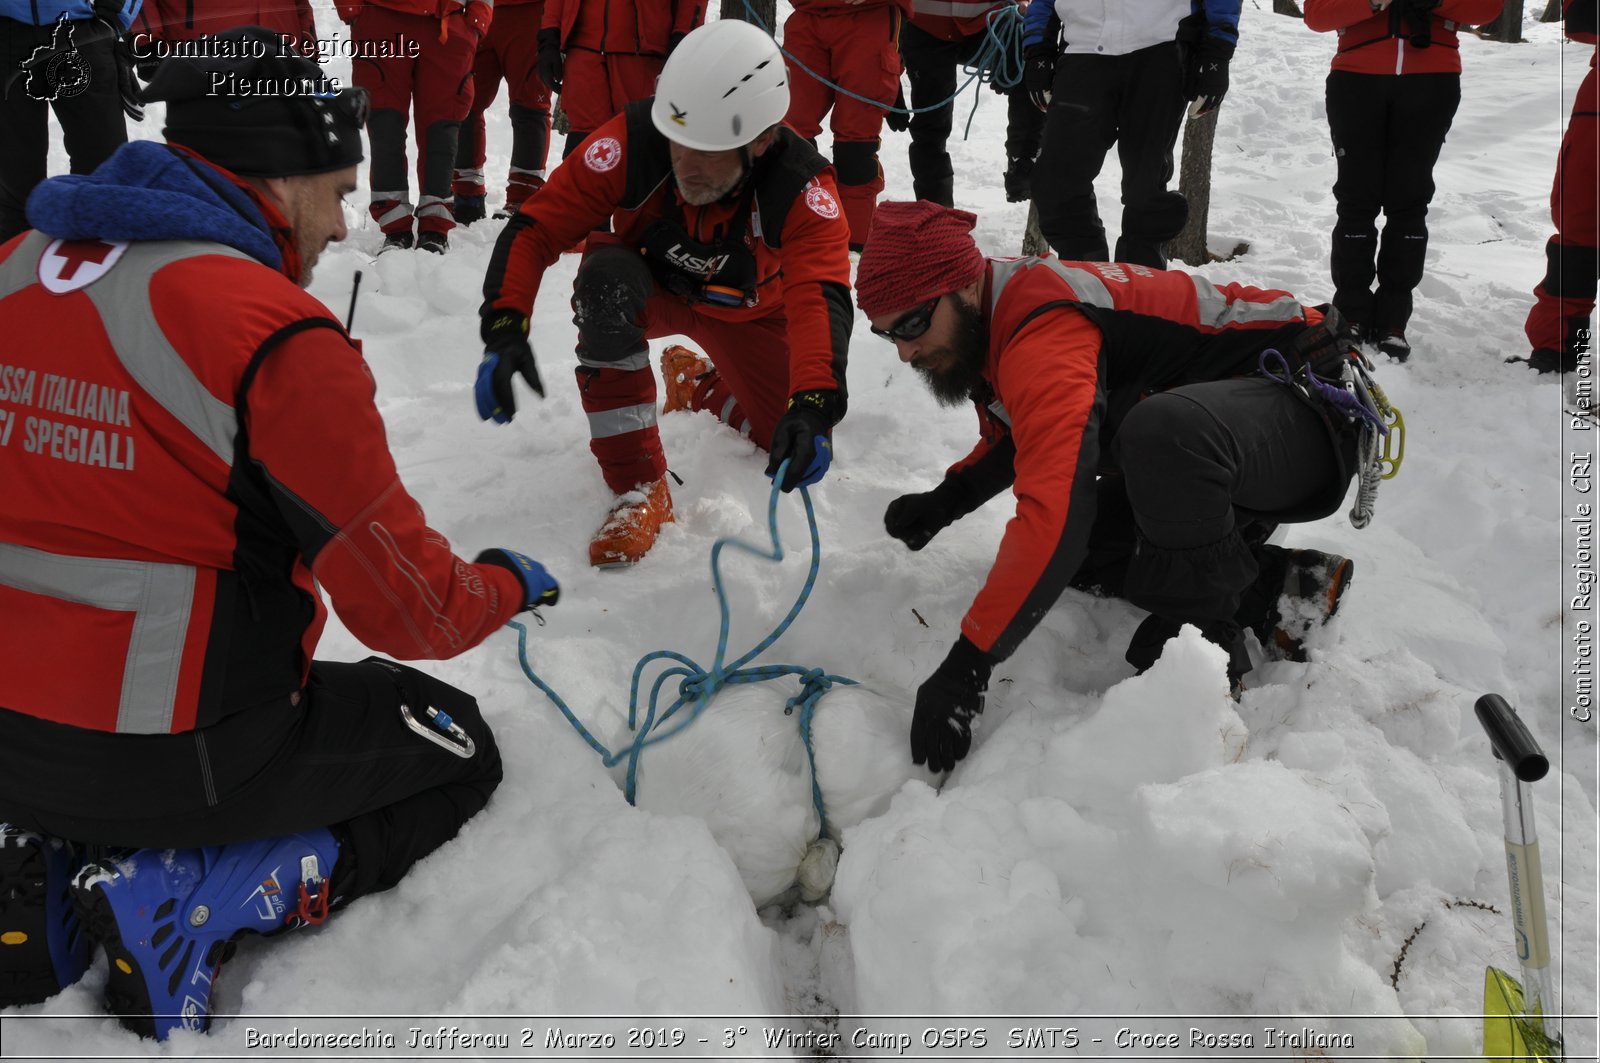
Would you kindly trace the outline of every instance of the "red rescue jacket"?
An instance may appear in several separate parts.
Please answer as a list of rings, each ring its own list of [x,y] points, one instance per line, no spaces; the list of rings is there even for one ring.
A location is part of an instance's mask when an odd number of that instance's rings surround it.
[[[1459,73],[1461,69],[1457,31],[1461,25],[1478,25],[1494,20],[1502,10],[1503,0],[1441,0],[1428,21],[1428,45],[1422,48],[1412,43],[1414,26],[1404,18],[1402,6],[1397,3],[1375,13],[1367,0],[1306,0],[1304,11],[1306,25],[1317,32],[1338,31],[1338,43],[1331,69],[1359,73],[1395,75],[1429,73]]]
[[[983,34],[988,24],[991,12],[1009,6],[1026,8],[1026,0],[911,0],[909,18],[918,28],[939,39],[955,42]]]
[[[744,200],[748,214],[736,217],[737,204],[726,200],[702,207],[683,204],[671,176],[666,139],[649,123],[650,99],[634,102],[600,128],[552,172],[544,188],[527,199],[500,238],[486,278],[484,314],[509,309],[529,316],[545,272],[562,254],[608,218],[619,240],[640,247],[647,226],[666,215],[669,196],[681,207],[684,227],[693,239],[710,241],[741,226],[744,245],[755,258],[754,297],[738,307],[695,303],[696,312],[724,321],[743,321],[779,314],[786,318],[789,347],[789,394],[812,389],[843,391],[850,318],[848,232],[831,169],[816,157],[814,175],[790,202],[763,204],[761,196]],[[812,158],[816,153],[785,127],[773,148],[756,163],[763,173],[785,153]],[[842,306],[845,319],[838,322],[833,308]]]
[[[314,58],[317,54],[317,33],[310,0],[147,0],[130,28],[136,54],[146,54],[148,41],[189,41],[237,26],[258,25],[290,39],[301,54]]]
[[[826,15],[847,14],[881,8],[892,7],[901,9],[908,17],[911,13],[913,0],[859,0],[853,4],[850,0],[792,0],[792,6],[795,12],[803,12],[813,15]]]
[[[205,242],[65,242],[31,231],[0,249],[0,326],[9,338],[0,362],[0,601],[0,708],[97,731],[151,734],[190,731],[259,705],[284,705],[304,684],[327,613],[318,587],[326,589],[348,629],[373,649],[404,658],[445,658],[466,651],[510,619],[521,605],[522,591],[511,572],[458,559],[399,481],[374,401],[374,381],[358,350],[322,304],[274,269],[225,245]],[[288,225],[272,205],[249,192],[282,241]],[[217,313],[216,292],[227,292],[226,313]]]
[[[996,660],[1008,658],[1064,590],[1086,555],[1097,475],[1123,417],[1139,398],[1154,391],[1251,372],[1262,349],[1281,342],[1321,317],[1285,292],[1231,284],[1220,287],[1179,270],[1161,271],[1127,264],[1062,262],[1047,257],[991,260],[984,299],[990,342],[984,378],[993,393],[977,404],[983,436],[973,451],[947,471],[976,506],[1010,485],[1018,501],[987,579],[962,621],[961,633]],[[1333,496],[1315,501],[1329,513],[1339,506],[1348,479]]]
[[[547,0],[541,27],[559,29],[563,50],[575,48],[608,53],[666,56],[672,34],[686,34],[703,23],[707,0]]]

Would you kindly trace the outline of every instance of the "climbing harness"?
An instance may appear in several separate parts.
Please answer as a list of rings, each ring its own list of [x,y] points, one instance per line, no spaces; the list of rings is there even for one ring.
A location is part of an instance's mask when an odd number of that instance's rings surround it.
[[[1310,361],[1304,361],[1293,371],[1284,355],[1274,347],[1260,353],[1257,366],[1262,376],[1295,389],[1304,399],[1357,426],[1357,488],[1355,501],[1348,515],[1353,527],[1359,530],[1369,525],[1374,515],[1377,492],[1381,481],[1392,479],[1398,474],[1404,455],[1405,426],[1401,412],[1395,408],[1372,376],[1370,364],[1359,350],[1351,346],[1339,359],[1334,373],[1313,371]]]
[[[816,769],[811,729],[818,701],[835,684],[856,685],[855,680],[792,664],[774,664],[745,667],[778,639],[797,618],[813,588],[820,567],[820,542],[813,506],[806,488],[798,488],[809,526],[811,560],[807,578],[788,614],[760,643],[732,663],[725,663],[730,624],[730,608],[718,562],[725,546],[779,563],[785,557],[776,522],[780,487],[789,463],[784,461],[774,477],[767,514],[771,548],[765,549],[736,539],[720,537],[712,547],[710,562],[720,615],[718,643],[711,669],[704,669],[682,654],[662,649],[647,654],[638,661],[631,676],[628,723],[634,739],[625,747],[613,753],[587,730],[564,701],[534,670],[529,659],[527,626],[515,620],[508,624],[518,632],[518,656],[526,677],[552,701],[587,744],[599,754],[608,769],[626,760],[624,795],[630,804],[636,803],[638,762],[644,749],[672,737],[694,722],[724,686],[760,682],[791,675],[800,677],[801,691],[785,703],[784,715],[796,716],[810,771],[813,801],[820,820],[820,837],[829,836],[829,827]],[[639,693],[645,669],[657,659],[677,662],[655,677],[641,722]],[[657,709],[662,689],[672,677],[680,677],[676,700],[662,712]]]

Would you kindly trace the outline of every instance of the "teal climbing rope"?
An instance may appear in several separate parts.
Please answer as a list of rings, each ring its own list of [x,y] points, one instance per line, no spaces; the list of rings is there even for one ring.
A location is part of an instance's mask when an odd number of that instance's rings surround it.
[[[991,10],[986,17],[984,42],[963,69],[969,76],[949,98],[934,104],[917,107],[901,107],[858,94],[841,86],[813,70],[780,45],[780,50],[787,60],[811,77],[842,95],[898,113],[917,114],[938,111],[951,104],[976,81],[997,86],[1001,91],[1008,91],[1022,84],[1024,71],[1022,56],[1023,14],[1016,4],[1006,4]],[[766,25],[749,0],[744,0],[748,21],[777,38],[773,28]],[[968,131],[973,118],[969,114]],[[975,115],[977,99],[971,112]]]
[[[767,515],[771,544],[768,550],[730,537],[716,540],[709,557],[720,614],[718,642],[711,669],[704,669],[683,654],[665,650],[651,652],[640,658],[632,673],[628,718],[632,742],[614,753],[591,734],[566,703],[534,670],[529,659],[527,626],[515,620],[509,624],[518,632],[518,653],[522,670],[532,684],[545,694],[608,768],[627,761],[624,794],[630,805],[636,801],[638,763],[645,749],[674,736],[695,721],[722,687],[770,680],[789,675],[800,676],[801,690],[785,703],[785,715],[795,715],[808,760],[814,804],[820,819],[822,837],[830,831],[816,769],[812,733],[816,704],[834,684],[855,685],[855,680],[792,664],[772,664],[746,667],[781,637],[799,615],[814,586],[820,564],[820,541],[813,505],[805,487],[799,489],[809,527],[811,562],[805,583],[784,619],[757,645],[731,663],[725,663],[731,624],[731,612],[720,569],[720,556],[726,546],[778,563],[785,557],[777,525],[778,486],[786,472],[786,461],[774,478]],[[640,720],[640,689],[645,670],[655,661],[676,662],[656,676]],[[680,678],[676,699],[663,711],[657,711],[663,687],[675,677]]]

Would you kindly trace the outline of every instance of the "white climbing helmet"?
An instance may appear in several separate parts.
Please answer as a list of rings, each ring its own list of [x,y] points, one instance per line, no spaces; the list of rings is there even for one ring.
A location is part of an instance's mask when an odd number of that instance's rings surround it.
[[[671,53],[658,80],[651,115],[655,127],[669,139],[690,148],[705,151],[731,150],[746,146],[768,128],[782,121],[789,107],[788,73],[778,45],[766,31],[737,19],[721,19],[706,24],[688,34]]]

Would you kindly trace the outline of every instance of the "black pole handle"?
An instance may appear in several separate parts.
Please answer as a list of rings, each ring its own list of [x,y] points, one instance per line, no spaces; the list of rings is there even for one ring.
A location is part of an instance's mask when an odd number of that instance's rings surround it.
[[[345,328],[347,334],[351,331],[353,324],[353,319],[358,293],[362,278],[362,271],[356,270],[353,276],[352,290]]]
[[[1491,693],[1481,696],[1475,703],[1476,714],[1490,740],[1497,758],[1504,760],[1512,769],[1514,775],[1523,782],[1534,782],[1548,774],[1549,762],[1516,711],[1501,695]]]

